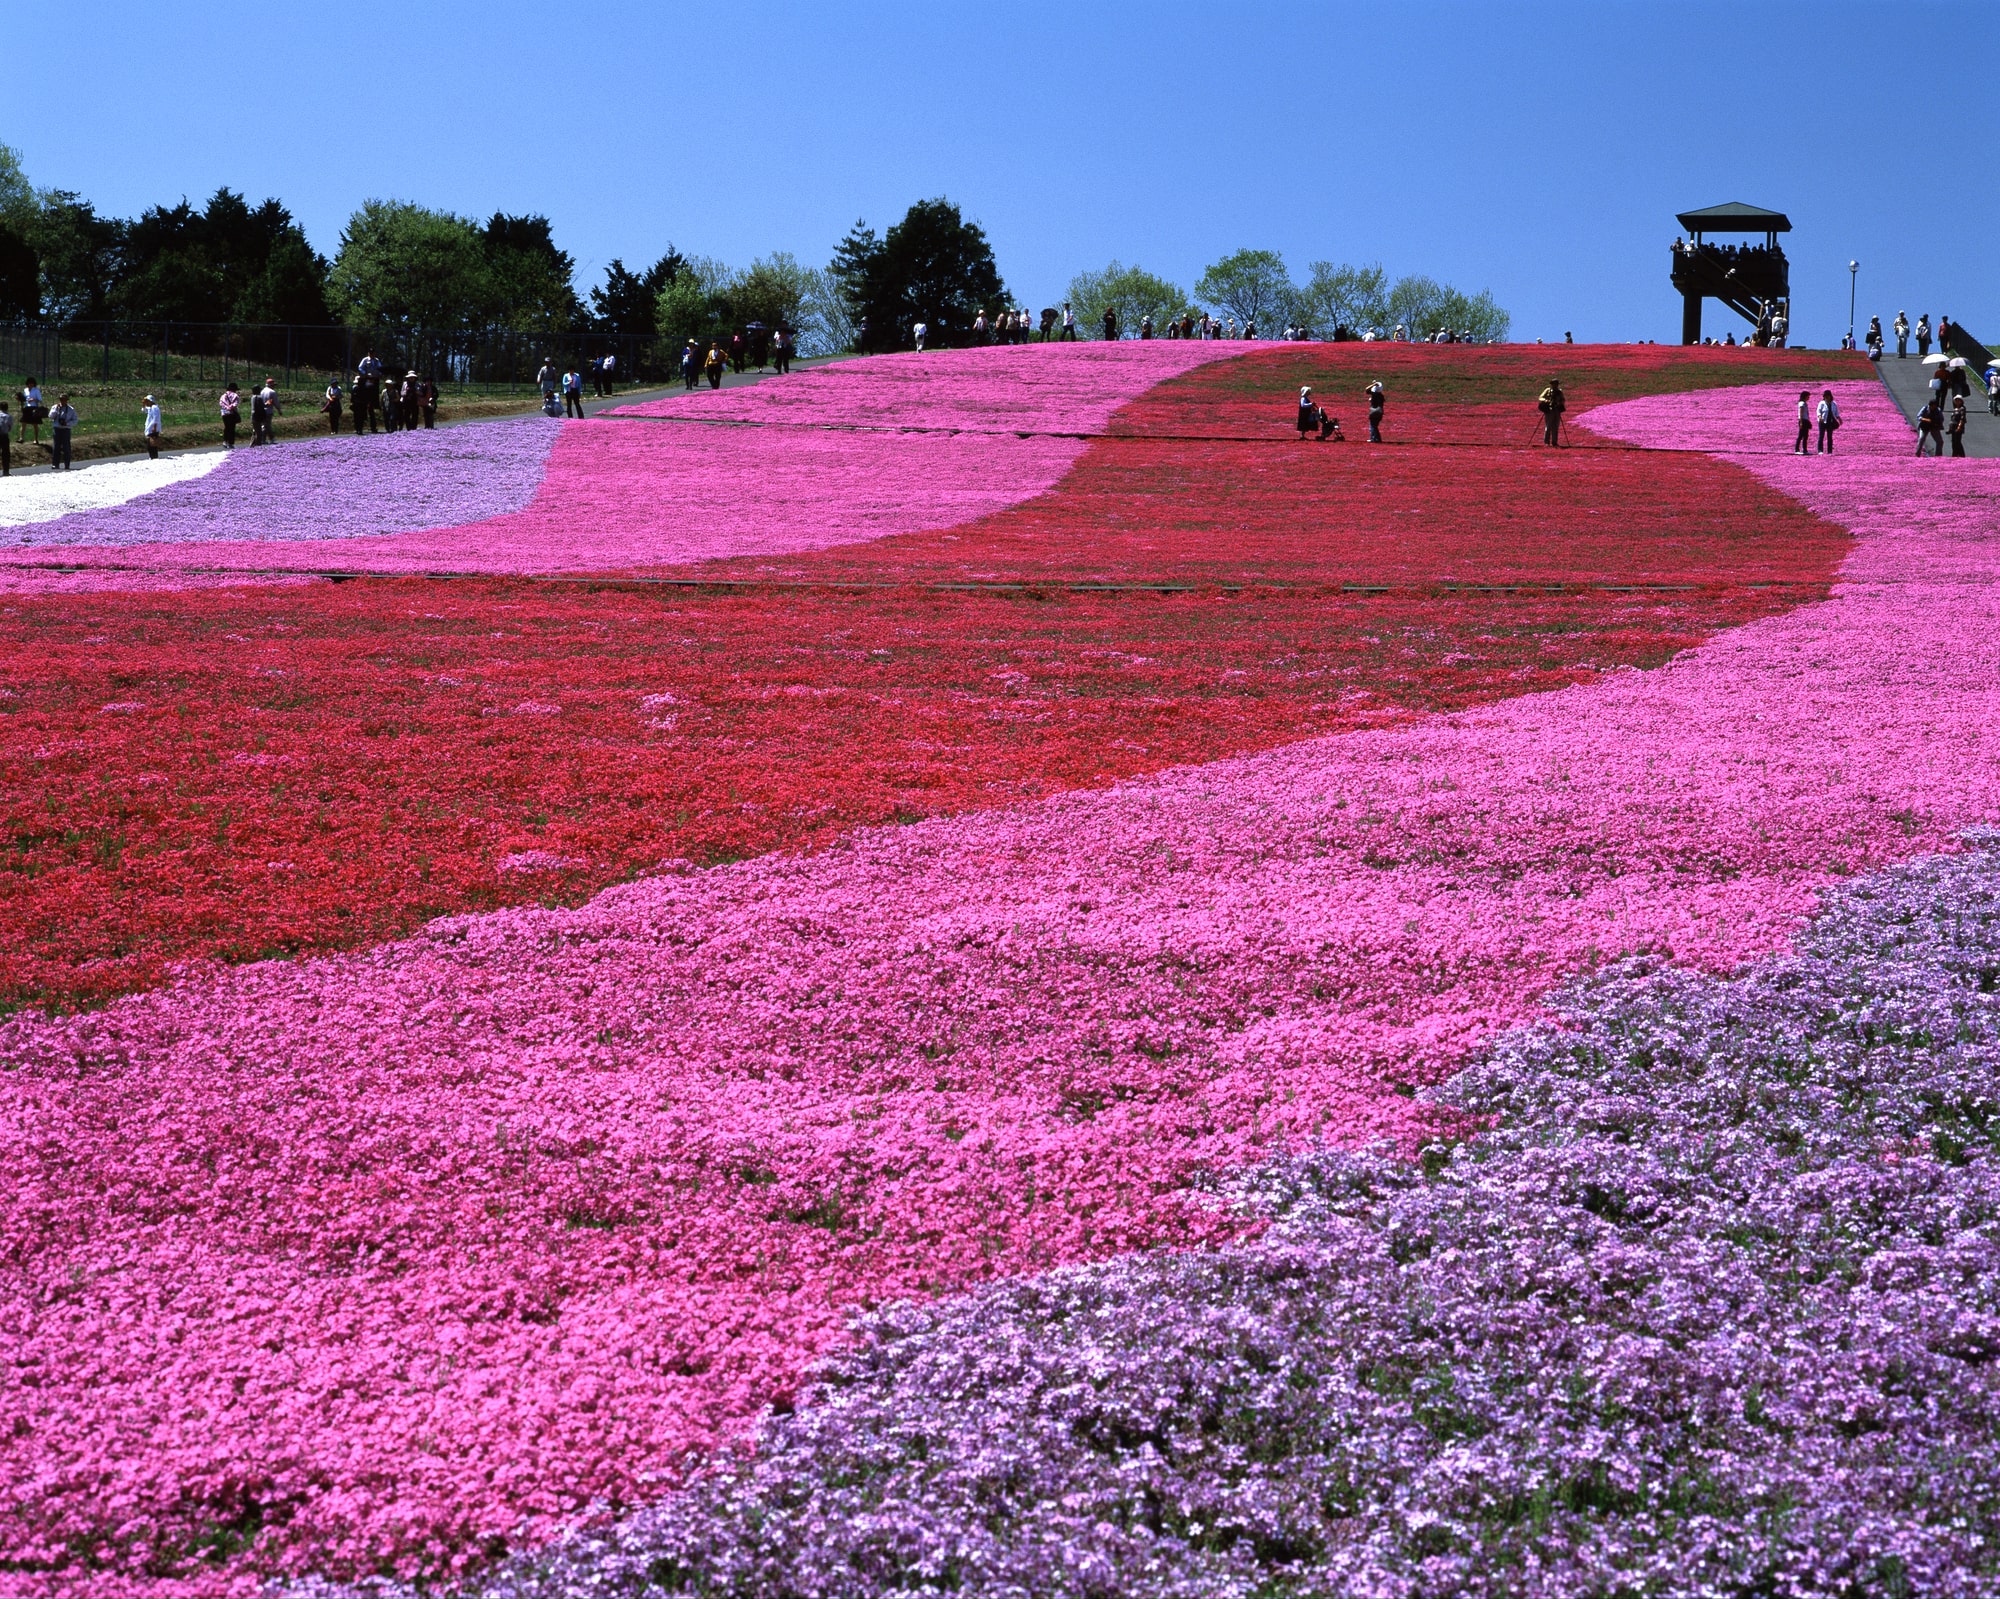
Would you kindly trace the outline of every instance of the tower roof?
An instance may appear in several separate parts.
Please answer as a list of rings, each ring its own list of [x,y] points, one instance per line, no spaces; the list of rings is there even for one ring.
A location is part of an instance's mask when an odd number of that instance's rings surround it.
[[[1688,232],[1731,232],[1758,233],[1790,231],[1790,223],[1784,214],[1739,202],[1732,202],[1678,214],[1677,219]]]

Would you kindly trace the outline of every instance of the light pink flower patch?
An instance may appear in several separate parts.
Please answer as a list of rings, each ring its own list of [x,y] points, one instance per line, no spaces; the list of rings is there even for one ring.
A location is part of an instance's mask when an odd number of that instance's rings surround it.
[[[220,573],[326,571],[402,574],[440,571],[521,574],[651,568],[724,557],[810,551],[969,522],[1052,489],[1119,406],[1192,366],[1258,349],[1249,344],[1150,341],[1116,345],[1054,345],[869,358],[769,379],[754,386],[630,408],[630,414],[562,425],[531,503],[524,509],[474,522],[382,536],[279,538],[0,548],[0,590],[47,592],[178,586]],[[914,431],[880,431],[874,424],[893,417]],[[684,413],[703,422],[647,419]]]

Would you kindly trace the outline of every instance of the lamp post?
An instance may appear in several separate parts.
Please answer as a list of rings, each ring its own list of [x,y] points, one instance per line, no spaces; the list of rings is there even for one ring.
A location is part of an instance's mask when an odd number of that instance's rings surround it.
[[[1850,349],[1855,348],[1854,336],[1855,328],[1856,288],[1858,276],[1858,261],[1851,259],[1849,263],[1850,279],[1850,320],[1846,346]]]

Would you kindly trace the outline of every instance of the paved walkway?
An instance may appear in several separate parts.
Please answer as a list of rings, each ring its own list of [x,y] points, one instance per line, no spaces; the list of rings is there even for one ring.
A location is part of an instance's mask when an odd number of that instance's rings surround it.
[[[1878,364],[1878,371],[1888,390],[1912,425],[1911,450],[1915,451],[1914,419],[1929,397],[1927,383],[1934,368],[1924,365],[1914,353],[1901,361],[1891,352]],[[1975,371],[1971,373],[1973,391],[1967,400],[1969,416],[1965,444],[1968,456],[1986,458],[2000,457],[2000,419],[1989,415],[1980,372]]]
[[[677,379],[672,384],[628,388],[606,398],[584,397],[585,415],[592,416],[603,410],[680,393],[684,385]],[[44,452],[17,436],[13,460],[13,477],[55,470],[40,459]],[[80,473],[108,463],[147,458],[143,449],[125,454],[93,457],[76,463],[72,470]],[[722,386],[726,389],[753,384],[776,374],[753,369],[741,374],[725,372]],[[162,457],[218,452],[222,447],[219,440],[211,443],[162,451]],[[454,428],[505,419],[503,414],[455,418],[439,423],[442,428]],[[845,358],[834,356],[794,362],[794,370]],[[293,435],[279,440],[279,447],[325,434]],[[536,414],[533,396],[522,396],[523,415]],[[352,436],[351,415],[343,420],[343,435]],[[239,449],[247,448],[248,426],[246,419]],[[711,392],[705,377],[699,385],[700,392]],[[23,457],[33,456],[32,464]]]

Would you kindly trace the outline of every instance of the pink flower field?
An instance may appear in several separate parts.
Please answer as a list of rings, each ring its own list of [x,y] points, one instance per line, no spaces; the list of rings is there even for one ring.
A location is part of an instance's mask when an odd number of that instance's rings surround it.
[[[1140,1249],[1203,1247],[1233,1230],[1198,1179],[1313,1145],[1418,1147],[1455,1124],[1415,1097],[1572,974],[1641,949],[1717,973],[1784,948],[1831,882],[1953,843],[2000,795],[2000,463],[1912,461],[1909,430],[1873,382],[1843,381],[1839,455],[1788,456],[1796,382],[1643,396],[1571,417],[1601,441],[1716,454],[1854,537],[1833,594],[1720,634],[1659,668],[986,811],[852,834],[825,852],[662,870],[576,906],[446,917],[404,942],[311,960],[204,969],[86,1015],[17,1014],[0,1025],[6,1431],[0,1435],[0,1593],[248,1593],[273,1574],[449,1573],[659,1496],[795,1389],[859,1309]],[[367,570],[607,571],[826,547],[957,524],[1048,490],[1124,401],[1228,346],[1152,344],[886,357],[564,427],[532,505],[465,526],[344,539],[336,559]],[[325,564],[326,548],[279,540],[90,549],[141,584],[239,561],[265,571]],[[11,581],[43,581],[10,552]]]

